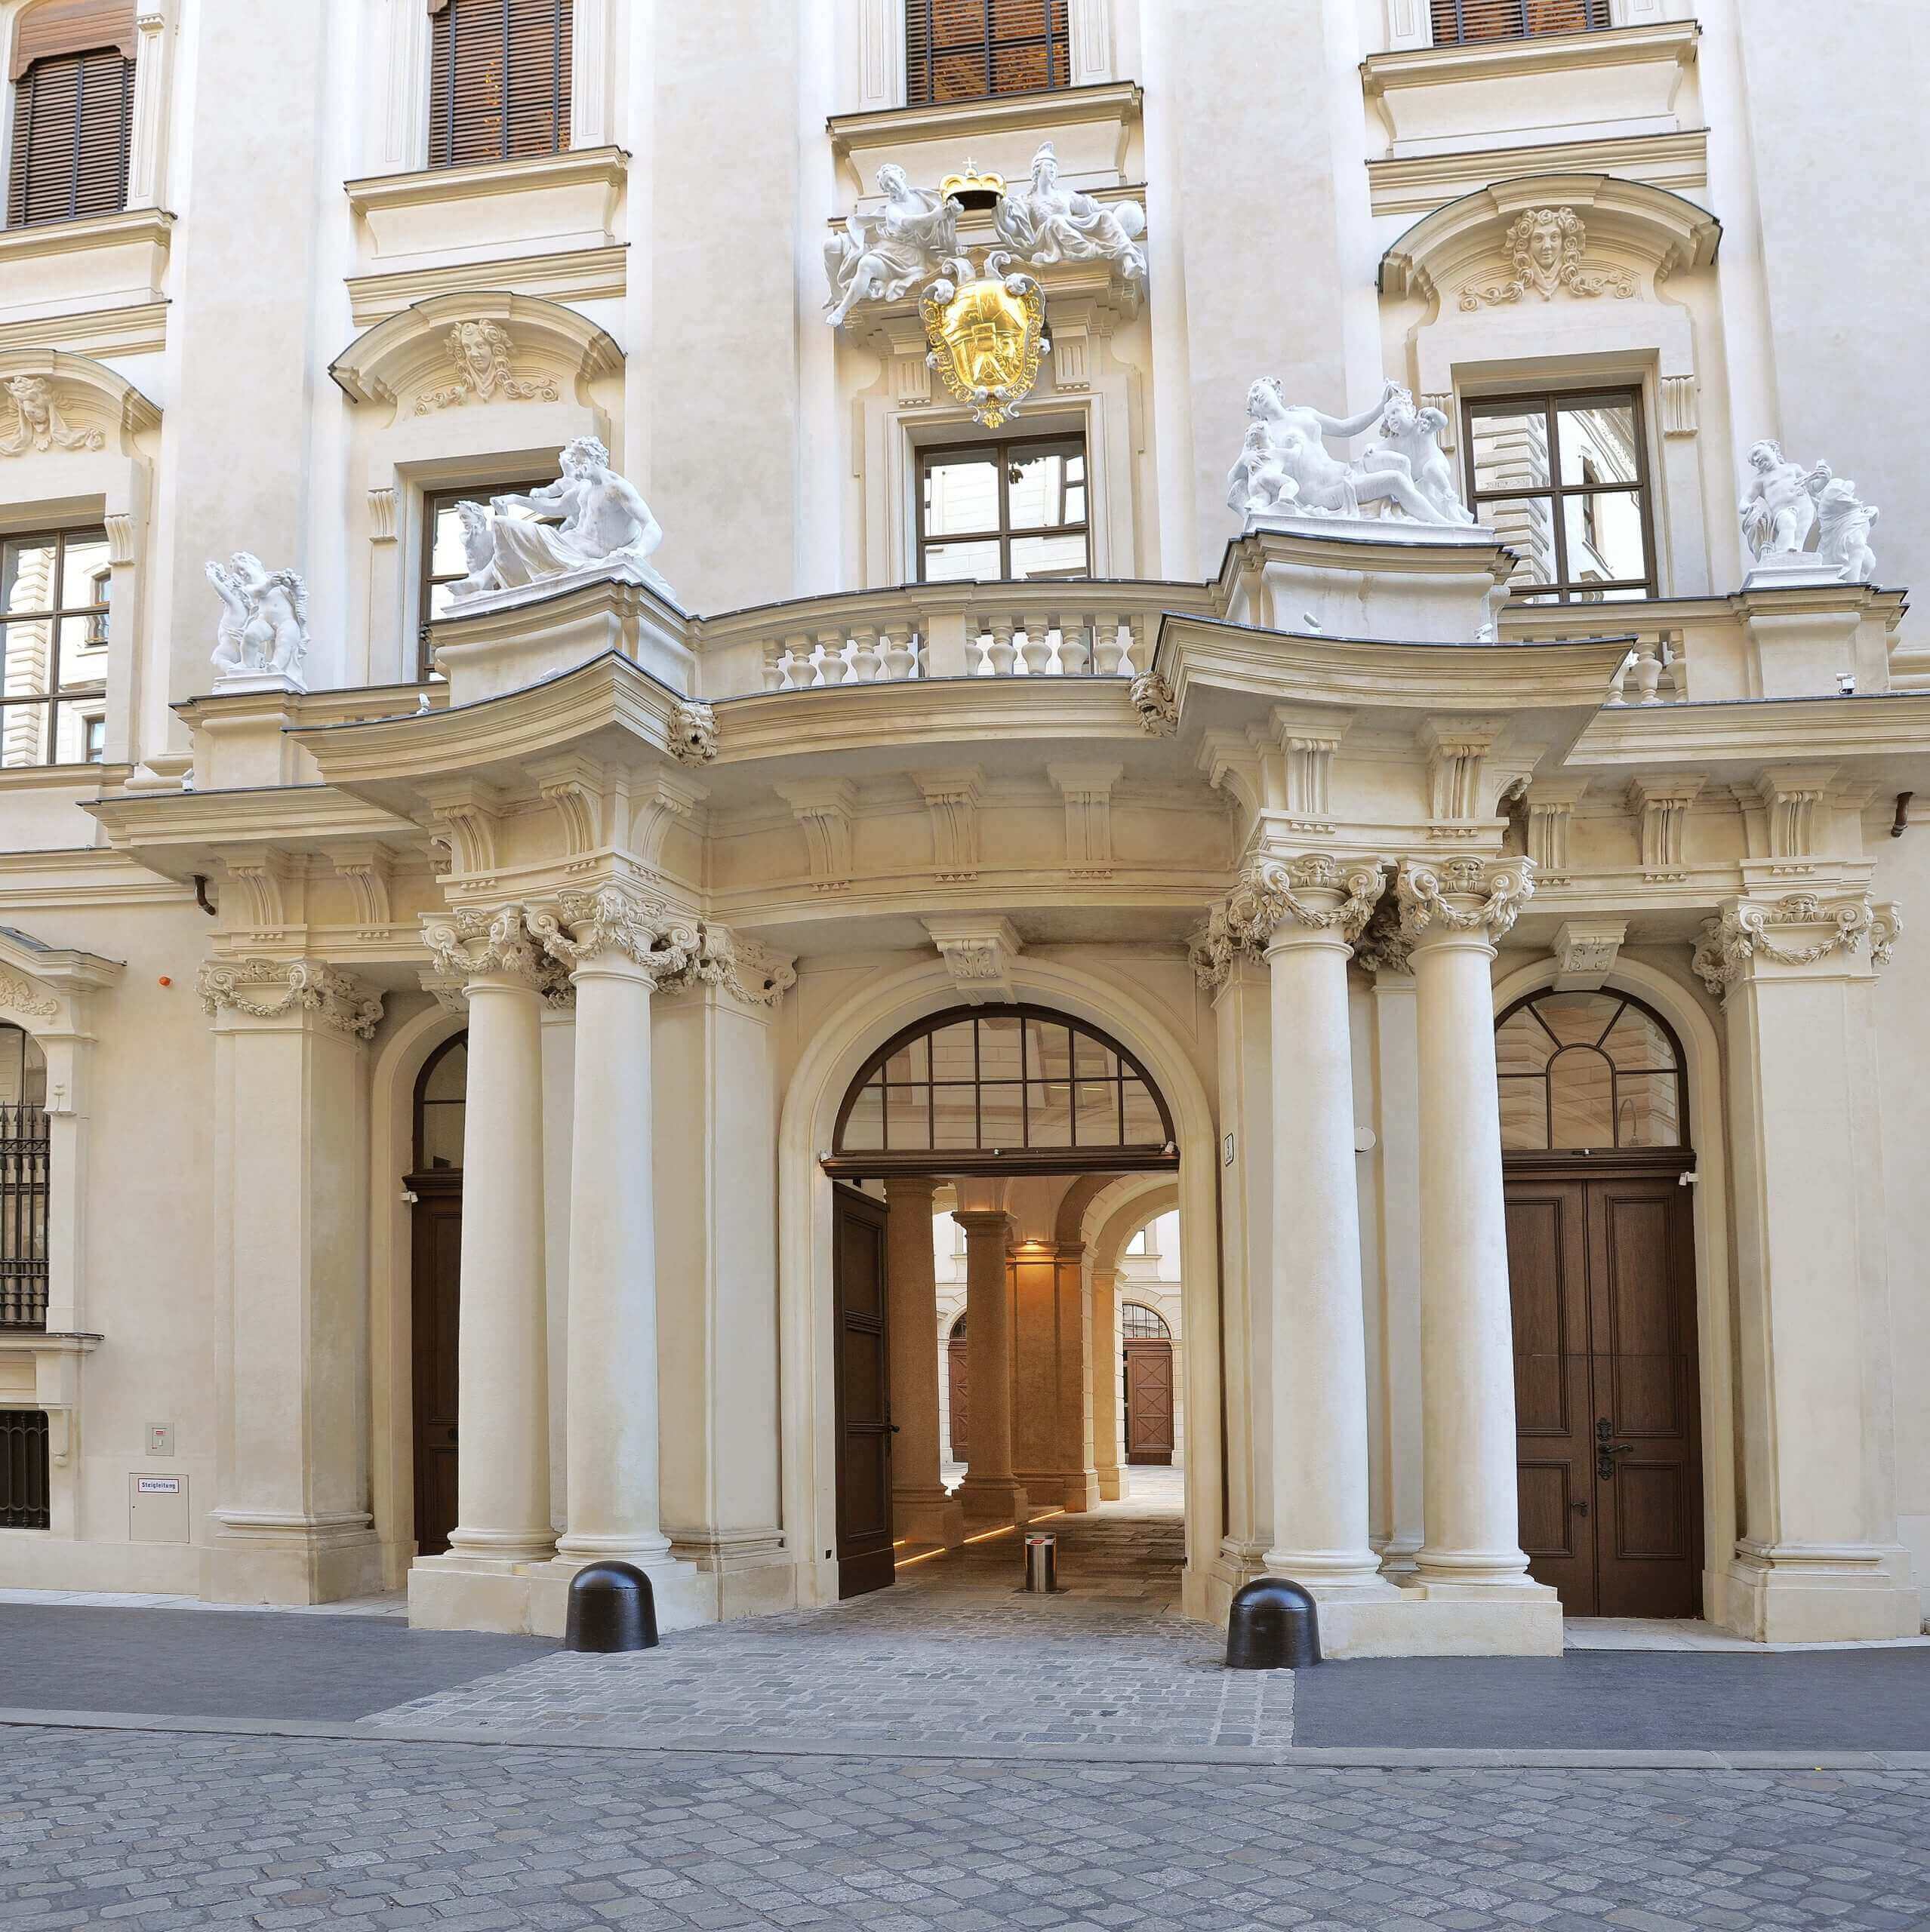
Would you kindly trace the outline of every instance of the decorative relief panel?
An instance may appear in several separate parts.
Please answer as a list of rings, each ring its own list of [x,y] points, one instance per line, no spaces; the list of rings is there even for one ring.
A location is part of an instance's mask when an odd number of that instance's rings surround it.
[[[457,321],[446,337],[449,358],[454,369],[454,381],[418,395],[414,407],[418,415],[468,403],[516,401],[557,401],[560,389],[553,376],[517,377],[511,371],[515,345],[507,330],[495,321],[479,318]]]
[[[1627,269],[1587,266],[1584,259],[1587,243],[1586,226],[1571,207],[1557,207],[1524,211],[1508,229],[1506,246],[1509,272],[1502,279],[1469,285],[1461,294],[1459,306],[1464,311],[1478,311],[1482,306],[1519,303],[1531,294],[1548,302],[1561,292],[1580,299],[1608,295],[1620,299],[1630,299],[1636,292],[1636,278]]]

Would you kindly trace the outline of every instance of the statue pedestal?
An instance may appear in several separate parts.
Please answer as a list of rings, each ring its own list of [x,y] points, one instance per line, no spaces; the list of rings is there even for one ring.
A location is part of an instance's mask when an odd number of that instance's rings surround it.
[[[1834,586],[1844,581],[1839,568],[1821,561],[1815,553],[1791,552],[1766,552],[1745,574],[1741,587],[1745,592],[1764,590]]]
[[[1245,521],[1229,618],[1235,622],[1274,630],[1402,641],[1468,644],[1479,642],[1503,602],[1516,559],[1491,528],[1476,525],[1433,525],[1405,519],[1250,513]]]
[[[264,670],[218,672],[213,681],[212,693],[217,697],[272,694],[306,695],[307,688],[300,677],[293,672]]]

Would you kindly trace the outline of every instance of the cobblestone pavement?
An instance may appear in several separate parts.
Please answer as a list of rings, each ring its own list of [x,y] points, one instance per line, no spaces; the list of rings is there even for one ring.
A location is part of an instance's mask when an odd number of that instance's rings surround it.
[[[14,1730],[0,1761],[0,1921],[15,1932],[60,1927],[437,1928],[441,1932],[531,1927],[877,1927],[877,1932],[974,1932],[1005,1927],[1467,1928],[1538,1927],[1550,1932],[1918,1927],[1930,1923],[1930,1776],[1907,1772],[1347,1770],[685,1756],[413,1743]]]

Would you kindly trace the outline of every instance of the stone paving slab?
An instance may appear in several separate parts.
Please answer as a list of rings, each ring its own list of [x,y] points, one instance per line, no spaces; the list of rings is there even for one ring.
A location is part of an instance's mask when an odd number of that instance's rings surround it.
[[[555,1647],[540,1640],[483,1634],[414,1632],[387,1617],[287,1617],[242,1612],[211,1618],[198,1610],[127,1609],[0,1604],[0,1706],[269,1718],[350,1718],[547,1655]]]
[[[11,1928],[124,1926],[143,1932],[202,1927],[375,1928],[874,1927],[879,1932],[987,1932],[993,1927],[1383,1929],[1544,1927],[1547,1932],[1759,1932],[1762,1927],[1895,1932],[1923,1925],[1930,1894],[1930,1776],[1899,1773],[1305,1770],[657,1755],[354,1742],[23,1730],[10,1733],[0,1762],[0,1921]]]

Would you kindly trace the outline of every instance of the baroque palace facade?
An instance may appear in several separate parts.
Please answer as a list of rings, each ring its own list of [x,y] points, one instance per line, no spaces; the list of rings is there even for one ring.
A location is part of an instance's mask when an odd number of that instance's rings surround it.
[[[1179,1364],[1188,1614],[1214,1619],[1244,1580],[1281,1573],[1315,1590],[1330,1652],[1551,1651],[1564,1614],[1694,1617],[1767,1641],[1913,1634],[1930,1552],[1930,952],[1899,934],[1929,871],[1930,643],[1901,586],[1930,572],[1930,440],[1889,406],[1921,378],[1928,284],[1910,229],[1930,15],[1908,1],[1668,0],[0,0],[6,220],[0,239],[0,1584],[313,1602],[403,1587],[420,1623],[553,1632],[583,1562],[642,1563],[672,1624],[818,1603],[891,1583],[894,1557],[1119,1493],[1120,1364]],[[1159,1221],[1184,1324],[1120,1300],[1128,1244]],[[933,1216],[962,1228],[963,1302],[937,1297]]]

